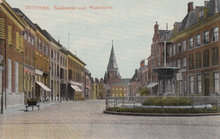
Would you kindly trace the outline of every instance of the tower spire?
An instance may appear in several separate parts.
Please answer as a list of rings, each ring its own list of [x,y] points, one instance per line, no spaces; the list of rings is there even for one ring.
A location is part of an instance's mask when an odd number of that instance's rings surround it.
[[[114,48],[113,39],[112,42],[112,47],[109,59],[108,68],[109,69],[118,69],[118,65],[117,65],[115,53]]]

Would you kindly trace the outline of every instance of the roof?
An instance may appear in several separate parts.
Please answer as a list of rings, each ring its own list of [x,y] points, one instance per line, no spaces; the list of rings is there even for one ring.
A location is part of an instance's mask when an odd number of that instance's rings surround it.
[[[122,78],[121,80],[112,82],[112,85],[115,86],[128,86],[128,84],[129,84],[131,79],[129,78]]]
[[[135,70],[135,73],[131,79],[130,82],[137,81],[135,80],[137,77],[137,70]]]
[[[118,64],[117,66],[116,58],[114,50],[113,44],[112,42],[112,47],[110,55],[107,69],[109,70],[114,69],[118,69]]]
[[[84,65],[86,65],[83,61],[78,58],[78,57],[68,50],[67,49],[67,53],[74,58]]]
[[[187,14],[179,25],[179,31],[185,30],[184,29],[189,27],[197,23],[198,23],[198,12],[203,9],[206,8],[208,12],[207,13],[207,17],[213,16],[216,13],[220,12],[220,0],[210,0],[205,7],[203,6],[198,7],[188,13]]]
[[[18,8],[12,8],[12,9],[17,15],[21,17],[23,21],[29,25],[32,29],[36,30],[34,23]]]

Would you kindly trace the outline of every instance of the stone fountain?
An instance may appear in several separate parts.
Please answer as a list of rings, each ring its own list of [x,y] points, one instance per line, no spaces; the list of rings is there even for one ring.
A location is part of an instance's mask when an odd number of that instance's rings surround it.
[[[153,69],[153,72],[156,72],[158,75],[158,91],[157,95],[163,96],[167,96],[172,95],[170,96],[176,95],[175,91],[176,91],[175,87],[176,85],[176,81],[175,76],[179,69],[180,68],[174,67],[170,67],[166,65],[166,47],[167,43],[166,41],[162,42],[164,43],[164,52],[165,50],[164,59],[164,66],[162,67],[158,67]]]

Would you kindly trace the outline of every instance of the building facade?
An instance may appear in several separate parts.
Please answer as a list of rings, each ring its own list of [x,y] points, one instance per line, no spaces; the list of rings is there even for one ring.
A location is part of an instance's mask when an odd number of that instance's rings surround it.
[[[188,3],[188,12],[184,19],[179,23],[175,23],[172,35],[170,40],[174,44],[169,46],[169,63],[175,63],[172,65],[179,67],[181,69],[177,77],[178,83],[178,93],[184,95],[207,95],[205,96],[214,95],[220,95],[219,86],[219,72],[220,68],[219,63],[219,45],[220,47],[219,38],[219,24],[220,18],[219,14],[220,10],[220,1],[218,0],[205,1],[204,6],[200,6],[194,7],[192,2]]]
[[[23,36],[23,32],[25,28],[25,26],[21,19],[19,18],[10,6],[4,0],[0,5],[0,54],[3,59],[4,70],[0,74],[2,74],[2,78],[0,79],[2,84],[2,91],[0,91],[4,93],[4,99],[5,109],[7,106],[20,105],[24,103],[23,75],[24,67],[24,65],[23,67],[24,61],[24,53]]]
[[[168,28],[165,30],[159,30],[159,25],[156,21],[156,23],[154,26],[154,34],[152,40],[151,49],[151,53],[147,60],[148,60],[148,78],[149,84],[146,86],[151,89],[151,94],[157,94],[158,92],[158,77],[157,73],[153,72],[153,69],[166,66],[166,64],[163,64],[168,62],[164,61],[165,60],[164,55],[166,55],[166,52],[164,47],[167,43],[168,38],[171,32]]]
[[[35,55],[36,59],[35,66],[35,82],[36,80],[35,89],[35,97],[39,98],[42,101],[49,101],[51,98],[51,90],[49,87],[49,54],[50,54],[49,50],[49,46],[50,42],[48,37],[42,29],[36,24],[35,23],[36,31],[36,43],[35,47],[36,47]]]
[[[83,99],[84,97],[84,88],[85,72],[85,66],[86,64],[77,57],[70,52],[68,51],[67,67],[68,71],[68,88],[67,95],[69,100],[74,100]]]

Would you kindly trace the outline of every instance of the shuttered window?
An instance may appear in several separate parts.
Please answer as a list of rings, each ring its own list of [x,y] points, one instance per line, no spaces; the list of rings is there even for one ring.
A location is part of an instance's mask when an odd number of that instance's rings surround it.
[[[24,52],[23,39],[24,41],[22,34],[20,37],[20,50],[23,54]]]
[[[19,92],[22,93],[23,93],[23,81],[24,83],[23,76],[24,74],[23,73],[24,69],[23,71],[23,65],[21,64],[19,64]]]
[[[16,48],[18,51],[20,47],[19,44],[20,46],[20,41],[19,32],[16,32]]]
[[[5,20],[2,18],[0,18],[0,39],[5,39]]]
[[[12,28],[9,24],[8,26],[8,45],[11,46],[12,46]]]

